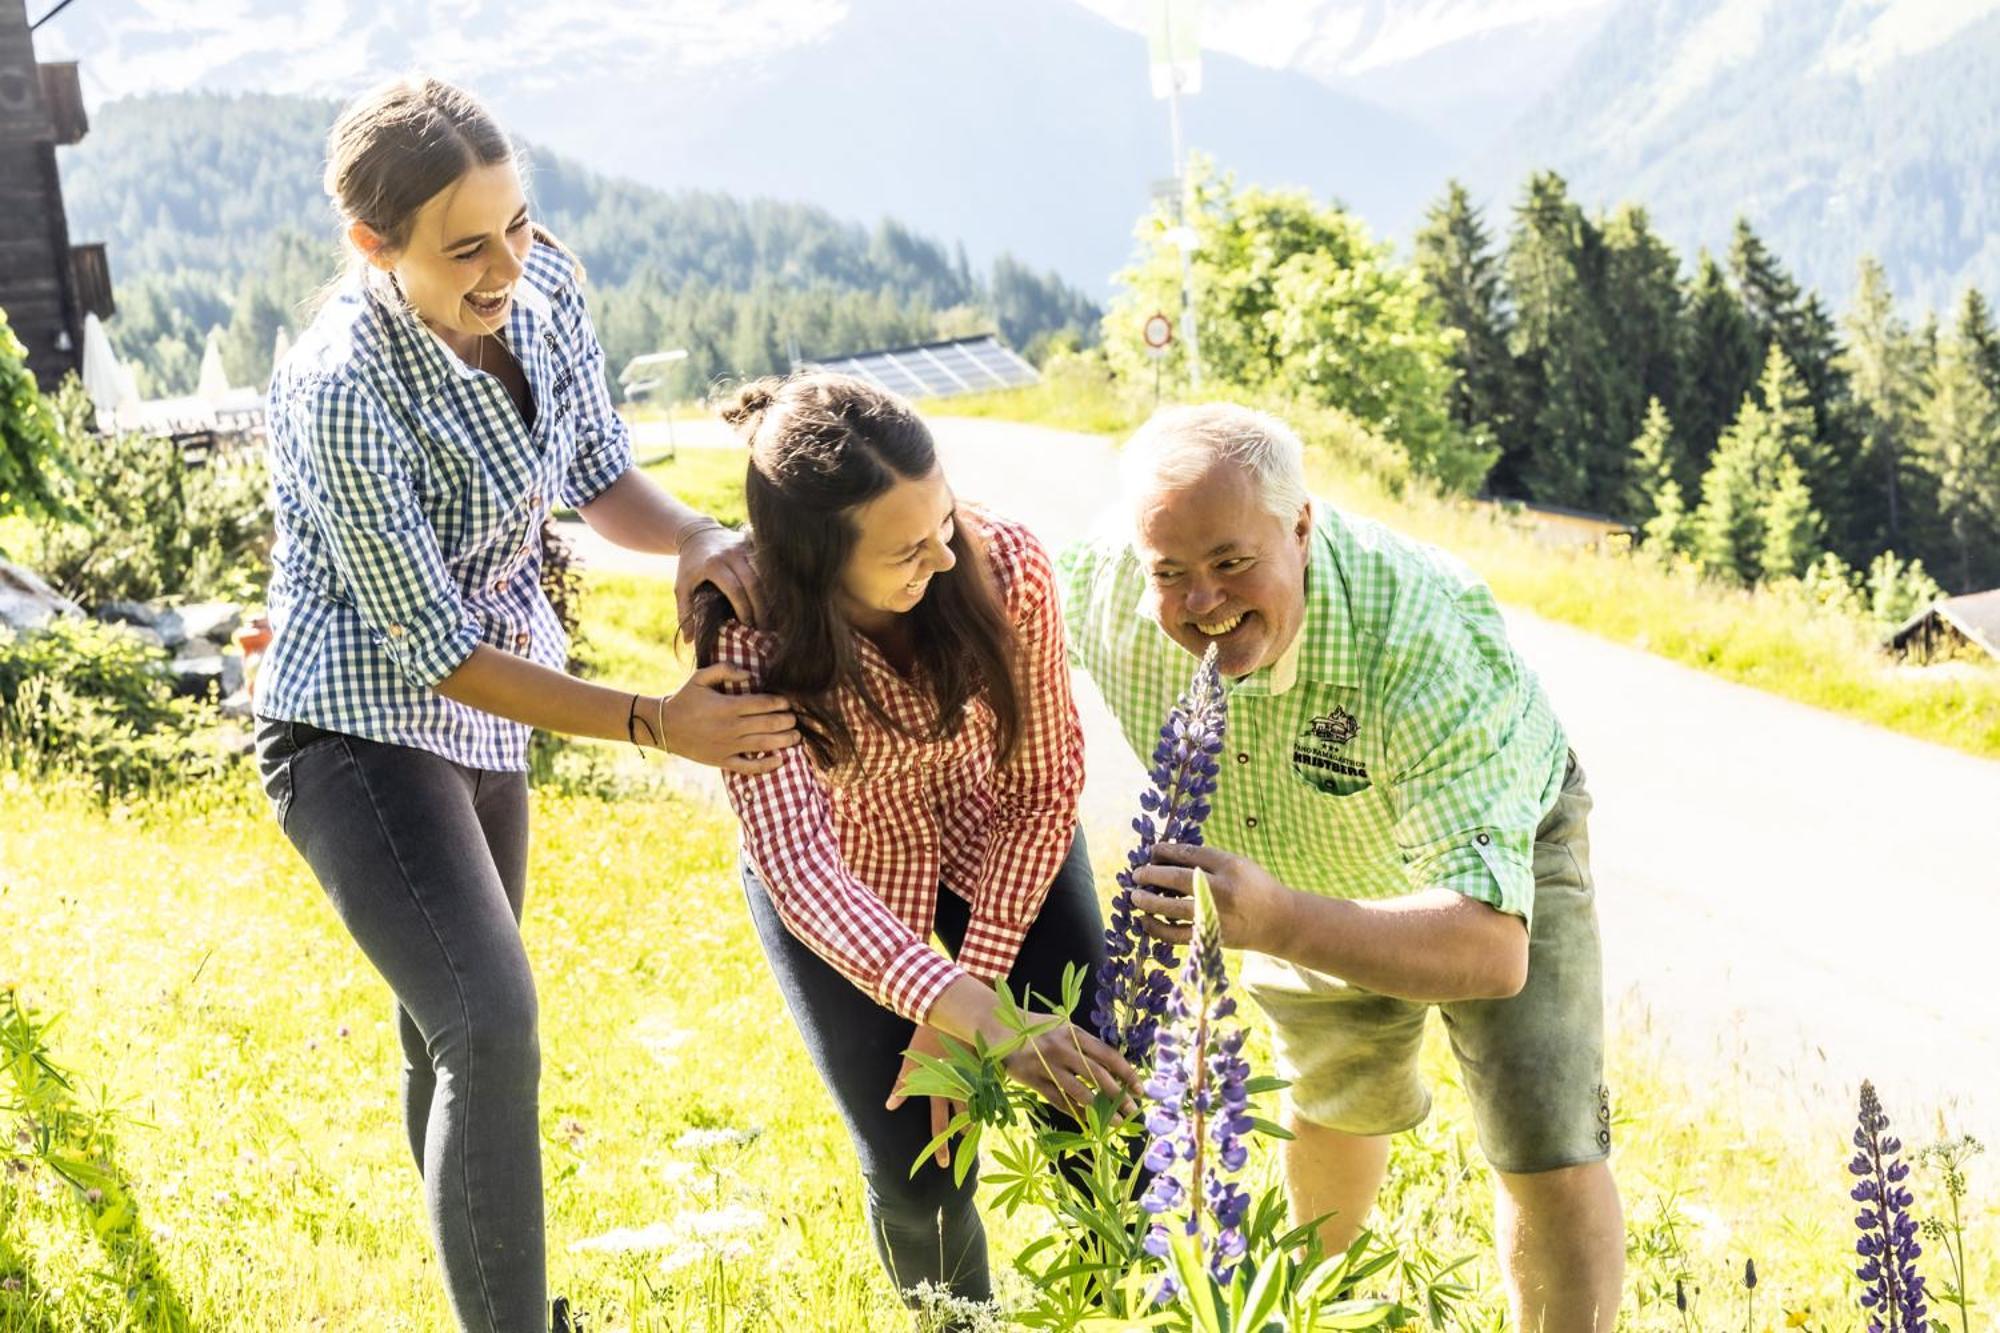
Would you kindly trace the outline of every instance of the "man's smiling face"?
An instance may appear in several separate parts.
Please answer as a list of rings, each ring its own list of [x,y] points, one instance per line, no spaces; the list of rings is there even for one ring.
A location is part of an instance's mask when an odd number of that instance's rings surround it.
[[[1197,657],[1215,644],[1222,674],[1234,679],[1278,661],[1303,626],[1311,513],[1310,501],[1289,520],[1272,515],[1251,472],[1233,463],[1219,460],[1187,485],[1157,486],[1142,494],[1138,507],[1136,551],[1149,579],[1148,609],[1169,636]]]

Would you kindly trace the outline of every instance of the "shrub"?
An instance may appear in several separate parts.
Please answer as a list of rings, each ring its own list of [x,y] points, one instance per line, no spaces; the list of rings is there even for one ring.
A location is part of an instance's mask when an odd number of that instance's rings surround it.
[[[261,597],[267,578],[272,529],[263,456],[255,449],[216,453],[203,463],[189,464],[171,439],[138,435],[100,435],[91,428],[91,405],[73,377],[57,396],[56,410],[68,474],[57,479],[56,494],[78,517],[74,523],[50,519],[40,533],[42,574],[65,594],[91,607],[112,600],[253,600]]]
[[[0,311],[0,514],[15,512],[37,515],[60,516],[64,507],[50,483],[60,469],[60,444],[56,421],[25,363],[26,351],[8,322],[4,311]]]
[[[164,671],[164,654],[125,631],[88,620],[63,619],[42,630],[16,634],[0,630],[0,764],[27,774],[73,773],[88,778],[106,798],[215,776],[227,762],[209,712],[193,702],[174,698]]]

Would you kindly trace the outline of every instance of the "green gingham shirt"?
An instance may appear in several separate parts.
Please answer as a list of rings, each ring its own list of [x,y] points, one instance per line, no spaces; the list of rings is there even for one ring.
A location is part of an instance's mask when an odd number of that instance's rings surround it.
[[[1343,898],[1378,899],[1432,887],[1447,888],[1528,920],[1533,909],[1533,832],[1560,792],[1568,758],[1564,734],[1534,675],[1513,654],[1491,591],[1451,555],[1316,502],[1302,628],[1279,662],[1228,683],[1228,724],[1219,785],[1204,832],[1205,842],[1254,859],[1292,888]],[[1162,631],[1152,616],[1147,573],[1126,540],[1106,537],[1070,547],[1060,561],[1072,655],[1094,677],[1135,751],[1150,755],[1162,720],[1187,685],[1196,660]]]
[[[633,465],[628,433],[608,398],[603,355],[585,307],[577,266],[564,250],[537,238],[500,333],[526,376],[536,412],[526,424],[499,379],[465,364],[416,318],[364,281],[351,281],[324,306],[274,375],[268,394],[269,454],[277,534],[269,601],[275,639],[257,679],[256,713],[428,751],[471,768],[524,770],[529,727],[441,696],[434,689],[483,643],[555,669],[566,663],[567,638],[540,584],[540,528],[555,502],[582,507]]]

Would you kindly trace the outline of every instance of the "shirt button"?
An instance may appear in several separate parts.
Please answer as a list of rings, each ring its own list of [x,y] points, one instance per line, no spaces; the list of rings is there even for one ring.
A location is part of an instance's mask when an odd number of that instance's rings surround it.
[[[543,498],[541,492],[534,492],[529,498],[529,502],[532,507],[538,508],[542,505]]]
[[[523,632],[516,635],[515,640],[515,645],[518,650],[525,650],[529,645],[530,641],[530,637],[528,633]]]
[[[508,585],[508,580],[503,577],[494,582],[492,586],[492,591],[496,594],[504,592]]]
[[[1253,828],[1257,827],[1259,820],[1254,816],[1246,816],[1245,823],[1246,828]]]
[[[404,626],[400,624],[391,624],[388,628],[388,632],[391,637],[398,638],[403,637],[406,631]]]
[[[1490,844],[1490,838],[1488,834],[1484,833],[1476,834],[1475,842],[1482,847]]]
[[[1238,752],[1235,757],[1238,764],[1244,764],[1249,762],[1251,758],[1250,754],[1246,752]]]

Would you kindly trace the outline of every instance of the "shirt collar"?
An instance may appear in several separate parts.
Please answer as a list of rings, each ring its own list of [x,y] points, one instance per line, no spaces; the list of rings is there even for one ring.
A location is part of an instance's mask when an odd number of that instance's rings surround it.
[[[399,292],[371,274],[363,274],[364,298],[374,307],[387,333],[397,367],[421,393],[433,392],[448,376],[469,377],[477,373],[451,350],[440,336],[404,305]],[[552,328],[552,310],[549,300],[525,275],[516,283],[514,297],[502,335],[527,372],[537,330]]]

